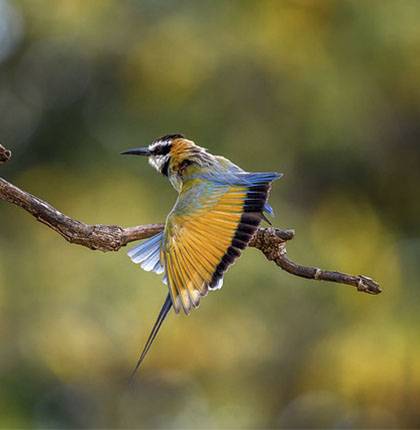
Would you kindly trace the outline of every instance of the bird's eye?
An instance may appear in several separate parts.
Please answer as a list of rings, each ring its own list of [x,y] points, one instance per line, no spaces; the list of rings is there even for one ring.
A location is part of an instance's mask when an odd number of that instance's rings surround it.
[[[152,150],[152,154],[155,156],[159,156],[168,154],[171,148],[169,144],[162,144],[158,146],[157,146]]]

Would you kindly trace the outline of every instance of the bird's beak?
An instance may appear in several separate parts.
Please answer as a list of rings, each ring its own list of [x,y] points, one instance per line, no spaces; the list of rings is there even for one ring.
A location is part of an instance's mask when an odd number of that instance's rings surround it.
[[[119,154],[124,155],[135,155],[146,156],[150,156],[151,154],[150,150],[146,147],[144,148],[135,148],[124,151]]]

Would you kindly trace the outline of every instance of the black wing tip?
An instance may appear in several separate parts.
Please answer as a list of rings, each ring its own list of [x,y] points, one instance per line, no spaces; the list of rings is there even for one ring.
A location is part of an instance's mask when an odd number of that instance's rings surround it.
[[[261,222],[265,217],[263,213],[263,209],[268,197],[271,186],[271,181],[267,181],[253,186],[248,187],[247,197],[244,204],[242,215],[231,243],[215,270],[209,285],[209,289],[214,288],[232,263],[241,255],[241,251],[247,247],[251,239]],[[282,176],[278,175],[275,179]]]

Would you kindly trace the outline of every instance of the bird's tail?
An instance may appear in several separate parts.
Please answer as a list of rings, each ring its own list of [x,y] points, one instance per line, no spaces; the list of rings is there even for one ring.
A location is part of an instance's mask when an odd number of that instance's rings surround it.
[[[131,375],[130,380],[132,381],[134,376],[136,372],[139,368],[147,354],[153,342],[157,335],[160,328],[168,313],[172,306],[172,301],[169,293],[168,294],[155,323],[145,345],[138,361]]]

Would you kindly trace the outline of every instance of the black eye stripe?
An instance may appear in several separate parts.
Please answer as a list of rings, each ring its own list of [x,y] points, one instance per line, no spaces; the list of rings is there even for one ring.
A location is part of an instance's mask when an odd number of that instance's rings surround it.
[[[161,173],[166,176],[168,176],[169,163],[170,161],[169,156],[168,158],[165,162],[161,169]]]
[[[163,144],[156,146],[152,151],[152,155],[156,156],[159,155],[165,155],[169,153],[171,146],[171,144]]]

